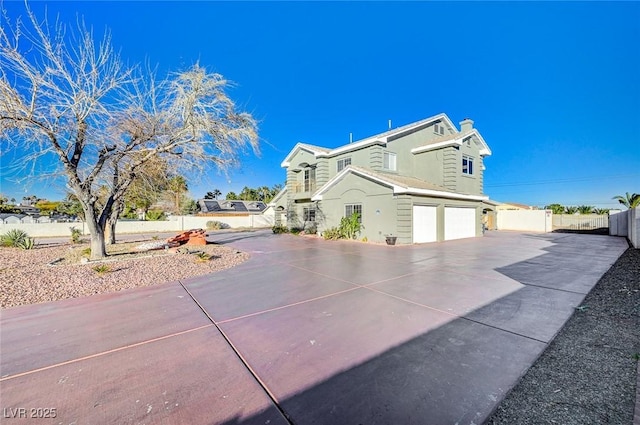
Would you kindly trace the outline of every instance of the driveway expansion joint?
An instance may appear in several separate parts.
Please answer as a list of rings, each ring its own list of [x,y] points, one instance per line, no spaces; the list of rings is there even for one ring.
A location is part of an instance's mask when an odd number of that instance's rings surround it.
[[[199,302],[183,283],[182,281],[177,281],[194,302],[202,311],[216,328],[231,349],[257,383],[267,395],[273,404],[275,408],[279,411],[282,416],[290,425],[294,425],[294,424],[289,416],[284,410],[275,396],[267,386],[265,382],[259,377],[256,371],[252,368],[248,362],[233,343],[228,336],[216,322],[213,318]]]

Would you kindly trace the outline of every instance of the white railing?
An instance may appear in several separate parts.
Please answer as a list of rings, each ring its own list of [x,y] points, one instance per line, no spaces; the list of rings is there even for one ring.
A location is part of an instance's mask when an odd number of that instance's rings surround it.
[[[565,214],[553,214],[553,229],[582,230],[591,230],[607,228],[609,227],[608,215],[584,214],[573,215]]]

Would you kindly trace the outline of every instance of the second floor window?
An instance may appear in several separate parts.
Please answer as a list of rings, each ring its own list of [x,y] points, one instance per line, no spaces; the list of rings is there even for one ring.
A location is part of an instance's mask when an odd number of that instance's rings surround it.
[[[384,152],[383,159],[383,167],[385,170],[396,171],[396,154],[394,153],[388,152]]]
[[[473,173],[473,158],[469,156],[463,155],[462,158],[462,173],[468,175],[472,175]]]
[[[351,158],[349,157],[345,158],[344,158],[337,161],[337,172],[339,172],[341,171],[348,166],[351,165]]]
[[[315,190],[316,184],[316,169],[314,168],[309,168],[304,170],[304,191],[306,192],[310,192]]]

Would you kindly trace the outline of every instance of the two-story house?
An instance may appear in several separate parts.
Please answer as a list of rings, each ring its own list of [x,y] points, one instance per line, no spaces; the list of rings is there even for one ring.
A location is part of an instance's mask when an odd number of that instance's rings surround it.
[[[360,214],[363,229],[359,237],[364,237],[373,242],[384,242],[387,235],[397,236],[397,243],[422,243],[478,236],[482,235],[482,214],[488,197],[483,194],[484,158],[492,153],[470,119],[462,120],[459,131],[444,113],[333,149],[324,148],[304,143],[297,143],[281,164],[287,174],[287,187],[271,202],[275,209],[286,213],[288,226],[321,231],[339,225],[341,218],[356,212]]]

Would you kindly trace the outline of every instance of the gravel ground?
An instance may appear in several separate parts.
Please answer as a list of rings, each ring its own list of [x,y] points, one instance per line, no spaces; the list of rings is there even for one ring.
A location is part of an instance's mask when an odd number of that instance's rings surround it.
[[[156,251],[153,257],[123,259],[124,255],[117,255],[104,262],[83,264],[79,264],[81,250],[88,247],[88,244],[81,245],[59,244],[51,246],[40,245],[31,250],[24,250],[17,248],[0,248],[0,308],[6,309],[17,306],[79,297],[120,290],[163,283],[214,272],[236,266],[249,258],[249,254],[240,252],[234,249],[214,244],[198,247],[189,247],[190,250],[201,250],[213,256],[209,261],[202,262],[193,254],[167,254],[162,251]],[[99,265],[109,267],[109,271],[98,273],[93,268]],[[60,258],[66,259],[53,265],[49,264]],[[73,265],[68,259],[74,258]],[[145,242],[140,240],[135,246]]]
[[[618,424],[631,425],[633,421],[636,390],[638,359],[640,355],[640,249],[629,248],[601,279],[541,356],[499,406],[486,424]]]

